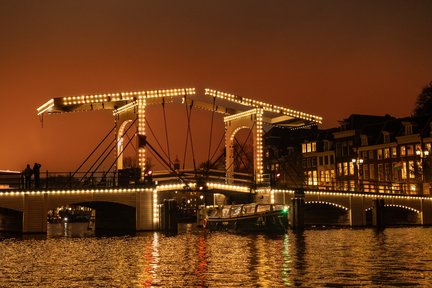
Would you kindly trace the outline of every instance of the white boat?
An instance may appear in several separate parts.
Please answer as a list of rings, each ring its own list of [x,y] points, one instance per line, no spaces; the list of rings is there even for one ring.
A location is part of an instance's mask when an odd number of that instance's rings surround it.
[[[204,228],[212,231],[221,230],[244,233],[253,232],[284,233],[288,230],[288,207],[283,205],[275,204],[265,204],[251,203],[247,204],[227,205],[215,207],[206,207],[206,215],[202,222]]]

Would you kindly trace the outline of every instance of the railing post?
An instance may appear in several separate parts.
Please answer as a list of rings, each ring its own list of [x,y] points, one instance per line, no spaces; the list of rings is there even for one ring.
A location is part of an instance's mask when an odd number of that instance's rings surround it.
[[[69,172],[69,188],[72,189],[72,172]]]

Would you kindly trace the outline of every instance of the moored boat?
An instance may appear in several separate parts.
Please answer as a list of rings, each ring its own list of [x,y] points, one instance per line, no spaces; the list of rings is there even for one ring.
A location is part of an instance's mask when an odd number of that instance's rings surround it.
[[[203,227],[211,231],[222,230],[243,233],[255,232],[276,233],[285,233],[288,228],[288,209],[285,205],[269,204],[249,203],[251,204],[226,205],[217,207],[206,207],[206,216],[205,216],[202,223]]]

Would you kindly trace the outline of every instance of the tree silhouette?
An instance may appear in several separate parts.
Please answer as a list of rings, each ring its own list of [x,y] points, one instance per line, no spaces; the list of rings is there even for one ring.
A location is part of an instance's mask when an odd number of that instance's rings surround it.
[[[416,105],[413,111],[413,116],[417,117],[420,116],[428,116],[432,115],[432,80],[427,87],[426,85],[422,90],[422,91],[418,96],[416,101]]]

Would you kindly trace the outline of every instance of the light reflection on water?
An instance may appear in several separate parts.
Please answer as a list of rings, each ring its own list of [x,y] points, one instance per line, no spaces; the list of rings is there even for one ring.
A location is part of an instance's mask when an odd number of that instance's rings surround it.
[[[210,287],[333,287],[356,286],[372,287],[393,286],[411,286],[428,287],[432,282],[432,254],[431,250],[432,228],[387,228],[381,231],[370,229],[307,230],[303,232],[290,232],[285,235],[237,235],[226,233],[210,233],[184,226],[179,235],[169,237],[156,232],[141,233],[135,236],[95,237],[86,225],[72,224],[51,226],[47,236],[15,238],[0,234],[0,287]]]

